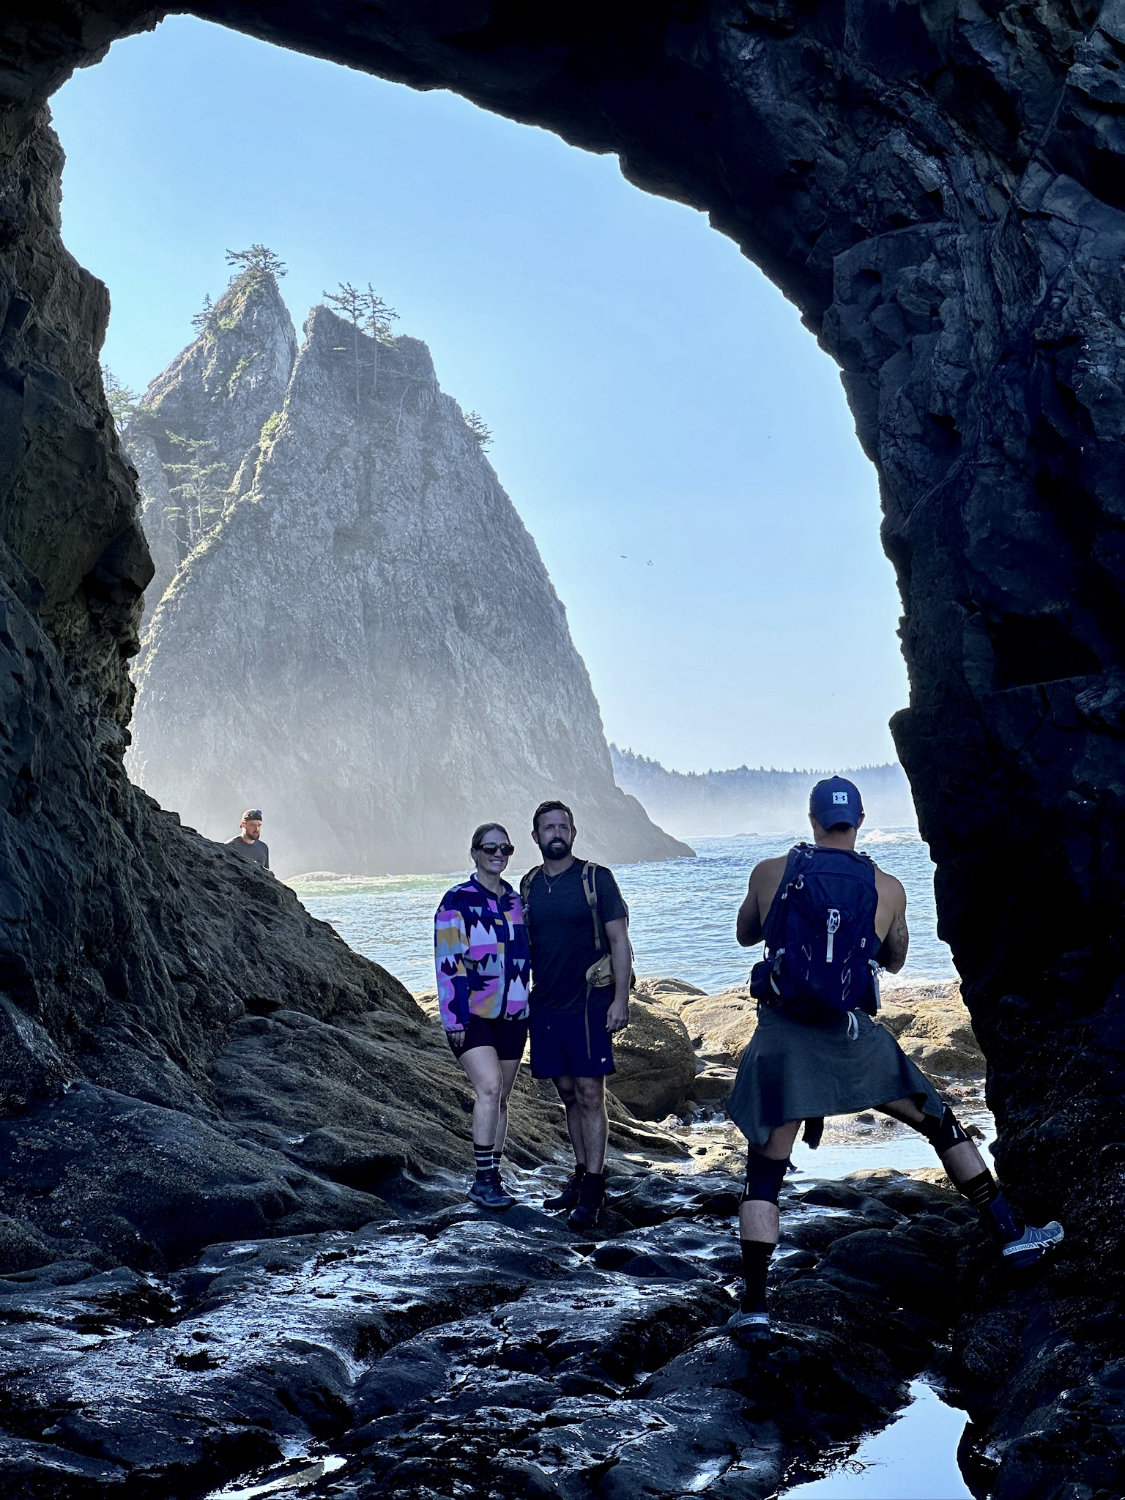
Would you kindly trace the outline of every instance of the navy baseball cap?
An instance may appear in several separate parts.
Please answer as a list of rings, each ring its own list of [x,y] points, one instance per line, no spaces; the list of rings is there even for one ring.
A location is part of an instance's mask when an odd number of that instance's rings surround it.
[[[842,777],[835,776],[816,783],[811,792],[809,804],[810,814],[822,829],[828,829],[843,822],[855,829],[864,813],[860,793],[854,784]]]

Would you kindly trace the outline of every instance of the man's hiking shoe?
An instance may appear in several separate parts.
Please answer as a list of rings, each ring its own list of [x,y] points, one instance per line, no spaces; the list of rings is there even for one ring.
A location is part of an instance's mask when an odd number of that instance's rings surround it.
[[[771,1333],[769,1314],[765,1311],[744,1312],[738,1309],[727,1321],[726,1328],[737,1341],[744,1344],[763,1343],[770,1339]]]
[[[1019,1269],[1026,1269],[1038,1263],[1052,1248],[1064,1239],[1064,1228],[1056,1221],[1051,1221],[1043,1227],[1028,1226],[1019,1237],[1003,1245],[1001,1253],[1007,1265]]]
[[[544,1200],[543,1207],[545,1211],[566,1211],[574,1208],[578,1204],[580,1184],[585,1174],[576,1172],[571,1175],[559,1194]]]
[[[586,1173],[579,1186],[576,1206],[568,1216],[568,1223],[573,1229],[587,1230],[596,1227],[604,1202],[605,1194],[605,1175]]]
[[[488,1178],[474,1180],[466,1192],[469,1199],[481,1207],[493,1210],[503,1210],[512,1206],[516,1200],[496,1183],[490,1174]]]
[[[491,1182],[493,1186],[500,1194],[508,1199],[510,1204],[514,1204],[518,1201],[503,1181],[500,1174],[499,1168],[494,1168],[491,1173]]]

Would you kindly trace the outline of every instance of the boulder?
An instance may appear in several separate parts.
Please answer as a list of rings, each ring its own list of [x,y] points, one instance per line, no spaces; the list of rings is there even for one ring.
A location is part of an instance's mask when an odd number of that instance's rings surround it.
[[[735,1068],[714,1065],[710,1065],[703,1068],[697,1075],[693,1082],[690,1093],[692,1101],[699,1104],[714,1104],[725,1103],[732,1091],[736,1075]]]
[[[955,982],[916,984],[886,989],[878,1019],[896,1038],[908,1056],[927,1074],[942,1077],[984,1077],[985,1060],[974,1032],[969,1014],[961,999],[959,985]]]
[[[680,1009],[680,1017],[687,1029],[692,1044],[707,1061],[723,1066],[737,1065],[756,1028],[756,1003],[744,988],[691,1000]]]
[[[639,998],[655,1000],[677,1010],[694,999],[704,996],[706,992],[684,980],[672,977],[643,976],[638,979],[637,994]]]
[[[615,1039],[614,1050],[617,1071],[608,1082],[616,1098],[642,1119],[661,1119],[683,1106],[696,1077],[697,1064],[687,1030],[682,1021],[669,1007],[634,996],[630,1003],[630,1026]]]

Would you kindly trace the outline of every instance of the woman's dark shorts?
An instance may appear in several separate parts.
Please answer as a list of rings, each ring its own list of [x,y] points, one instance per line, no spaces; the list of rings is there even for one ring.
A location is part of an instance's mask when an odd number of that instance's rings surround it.
[[[606,1016],[613,999],[613,988],[593,992],[583,1007],[575,1011],[535,1010],[533,1001],[531,1021],[531,1064],[533,1076],[537,1078],[555,1078],[563,1076],[592,1078],[615,1073],[611,1037],[606,1028]]]
[[[480,1047],[494,1048],[499,1060],[518,1061],[522,1059],[528,1033],[528,1021],[526,1017],[522,1019],[485,1018],[472,1015],[460,1039],[447,1031],[447,1039],[455,1056],[460,1058],[469,1050]]]

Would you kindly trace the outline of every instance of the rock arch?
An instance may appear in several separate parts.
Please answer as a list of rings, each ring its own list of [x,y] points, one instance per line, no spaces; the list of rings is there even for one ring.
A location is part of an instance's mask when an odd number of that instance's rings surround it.
[[[286,0],[213,0],[176,8],[418,87],[445,87],[590,150],[616,152],[634,183],[703,208],[800,306],[807,326],[840,364],[861,440],[881,475],[884,542],[898,572],[912,700],[893,725],[938,869],[939,911],[990,1066],[991,1096],[1005,1136],[1001,1164],[1027,1204],[1082,1223],[1098,1255],[1119,1238],[1120,1162],[1113,1146],[1125,1007],[1125,666],[1125,470],[1122,447],[1125,370],[1124,18],[1120,5],[956,0],[630,0],[549,7],[504,0],[386,0],[380,6]],[[0,301],[0,528],[10,589],[0,619],[6,730],[0,775],[9,807],[4,837],[21,902],[5,908],[0,979],[61,1046],[83,1015],[71,946],[60,937],[46,958],[28,939],[61,859],[77,879],[64,919],[81,933],[99,918],[85,892],[93,875],[112,882],[126,908],[142,887],[154,901],[152,811],[125,784],[118,768],[129,697],[124,668],[147,571],[128,474],[117,450],[95,371],[105,294],[61,249],[54,199],[58,152],[39,112],[55,86],[119,36],[154,24],[165,11],[133,0],[65,0],[44,19],[33,0],[8,5],[0,64],[2,183]],[[53,791],[89,838],[81,856],[36,829]],[[148,951],[138,929],[126,956],[138,964]]]

